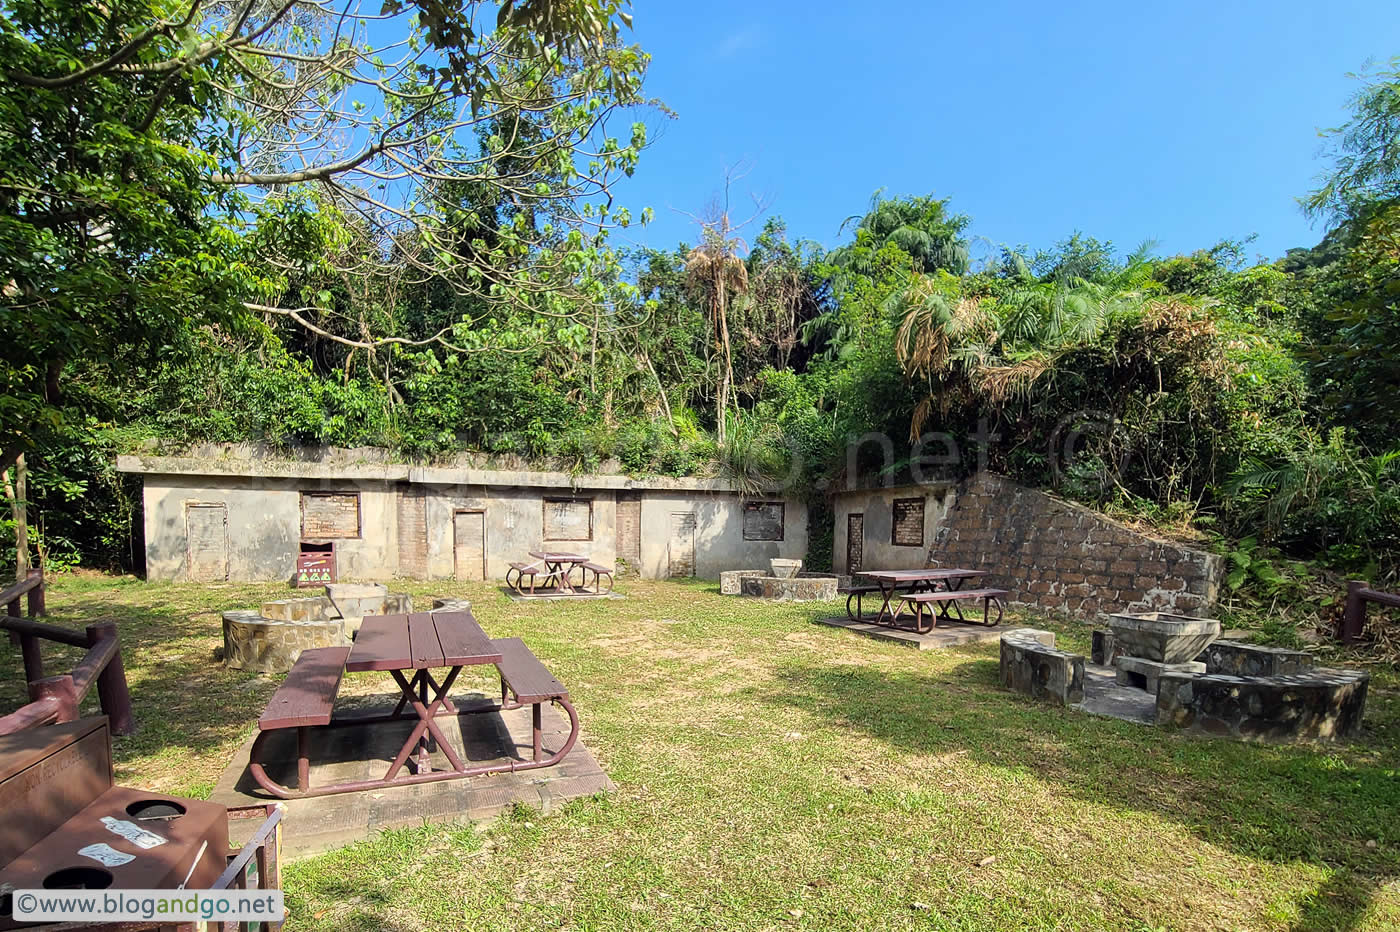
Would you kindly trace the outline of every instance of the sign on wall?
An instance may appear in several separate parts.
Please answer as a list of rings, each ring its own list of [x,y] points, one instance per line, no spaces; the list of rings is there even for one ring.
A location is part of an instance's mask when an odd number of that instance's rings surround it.
[[[359,494],[354,492],[302,492],[301,497],[302,523],[302,537],[314,539],[356,538],[360,536],[360,506]]]
[[[544,539],[560,541],[565,540],[592,540],[592,501],[575,499],[545,499],[543,504],[544,510]]]
[[[782,541],[784,537],[784,502],[746,502],[743,507],[743,536],[745,540],[764,541]]]

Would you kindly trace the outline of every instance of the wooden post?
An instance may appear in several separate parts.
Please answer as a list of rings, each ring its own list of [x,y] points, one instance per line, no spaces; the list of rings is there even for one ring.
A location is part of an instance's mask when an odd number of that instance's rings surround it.
[[[18,634],[21,648],[27,684],[43,679],[43,668],[40,639],[32,634]]]
[[[135,730],[129,693],[121,653],[119,647],[97,678],[97,689],[102,710],[109,717],[111,732],[116,735],[129,735]],[[95,645],[101,640],[119,638],[115,621],[105,620],[86,626],[90,644]]]
[[[1347,595],[1343,613],[1340,634],[1343,643],[1353,643],[1360,639],[1365,625],[1365,602],[1361,592],[1365,587],[1365,583],[1361,581],[1349,581],[1347,585]]]
[[[28,574],[29,578],[39,577],[38,584],[30,590],[27,597],[28,607],[28,616],[33,617],[47,616],[44,594],[44,586],[41,569],[31,569]]]

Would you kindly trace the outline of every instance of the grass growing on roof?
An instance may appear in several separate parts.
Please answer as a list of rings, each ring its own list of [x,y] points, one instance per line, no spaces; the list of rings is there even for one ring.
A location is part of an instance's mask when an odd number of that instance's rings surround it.
[[[924,653],[810,623],[841,606],[781,604],[719,596],[716,584],[622,581],[622,601],[515,603],[487,585],[394,583],[394,590],[469,598],[489,635],[522,637],[571,690],[590,746],[619,788],[610,796],[574,801],[548,817],[524,808],[484,828],[435,826],[392,832],[288,867],[284,877],[295,929],[623,928],[1214,929],[1382,929],[1400,926],[1400,701],[1394,670],[1375,669],[1364,739],[1333,750],[1262,746],[1190,737],[1035,704],[997,688],[996,644]],[[104,615],[118,618],[140,732],[115,741],[120,781],[167,792],[206,795],[276,687],[276,679],[226,670],[212,658],[221,641],[218,612],[288,595],[283,586],[156,584],[85,576],[59,578],[48,599],[55,622],[79,624]],[[2,641],[5,669],[0,709],[22,700],[19,650]],[[345,695],[387,699],[397,694],[386,677],[347,676]],[[1062,643],[1087,651],[1088,628],[1026,618],[1060,632]],[[71,668],[71,654],[48,651],[52,673]],[[468,685],[491,690],[488,674],[466,670]]]

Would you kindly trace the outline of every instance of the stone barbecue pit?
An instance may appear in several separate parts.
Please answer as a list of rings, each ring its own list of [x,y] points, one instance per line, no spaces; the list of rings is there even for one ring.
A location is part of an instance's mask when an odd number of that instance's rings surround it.
[[[228,667],[267,673],[286,673],[305,649],[349,645],[365,616],[412,612],[412,598],[405,594],[388,592],[387,586],[379,584],[338,583],[325,585],[325,595],[269,601],[256,610],[236,610],[223,612],[224,662]]]
[[[801,561],[774,559],[770,570],[754,569],[724,571],[720,575],[720,592],[724,595],[735,595],[784,602],[835,601],[838,597],[838,588],[850,585],[850,578],[833,574],[800,571]]]
[[[1092,660],[1055,650],[1051,633],[1026,630],[1002,637],[1001,682],[1007,687],[1039,699],[1100,715],[1148,724],[1160,724],[1195,733],[1240,739],[1289,742],[1338,740],[1357,736],[1361,729],[1370,676],[1365,672],[1315,667],[1308,653],[1221,640],[1219,621],[1157,612],[1111,615],[1106,630],[1094,631]]]

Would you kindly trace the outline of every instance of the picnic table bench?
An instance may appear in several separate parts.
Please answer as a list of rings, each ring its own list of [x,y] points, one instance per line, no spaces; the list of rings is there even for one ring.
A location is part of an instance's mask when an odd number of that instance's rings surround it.
[[[908,593],[901,596],[903,602],[914,604],[915,630],[919,633],[924,633],[923,625],[925,608],[929,609],[930,630],[936,626],[939,617],[950,617],[947,609],[950,605],[960,621],[968,621],[957,602],[964,600],[983,600],[983,617],[982,624],[990,626],[1000,625],[1003,615],[1003,598],[1009,594],[1008,590],[989,588],[977,589],[960,589],[925,592]],[[999,613],[995,621],[990,621],[990,609],[994,602]],[[933,606],[939,606],[941,614],[934,613]]]
[[[249,772],[261,787],[279,798],[298,798],[552,766],[571,752],[579,733],[579,721],[565,688],[518,638],[490,640],[469,611],[368,616],[352,646],[304,650],[258,720],[259,734],[250,750]],[[382,778],[341,782],[320,786],[311,786],[309,751],[311,730],[410,719],[407,707],[419,720]],[[442,715],[488,714],[518,709],[532,706],[533,748],[532,759],[473,765],[458,755],[435,720]],[[402,693],[393,713],[337,719],[332,710],[345,672],[390,671]],[[479,705],[459,711],[446,698],[463,666],[495,664],[501,684],[502,703]],[[297,731],[297,789],[292,789],[272,779],[265,770],[261,753],[269,736],[289,728]],[[571,731],[561,747],[546,757],[542,746],[542,705],[557,703],[569,716]],[[447,758],[450,768],[434,770],[428,756],[434,746]],[[449,670],[439,684],[431,670],[442,668]],[[404,769],[416,750],[416,762]]]

